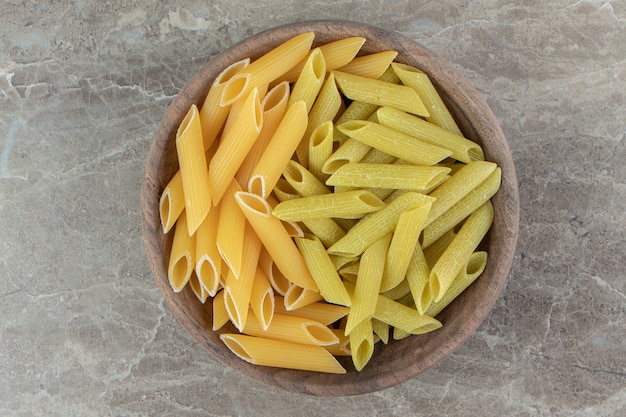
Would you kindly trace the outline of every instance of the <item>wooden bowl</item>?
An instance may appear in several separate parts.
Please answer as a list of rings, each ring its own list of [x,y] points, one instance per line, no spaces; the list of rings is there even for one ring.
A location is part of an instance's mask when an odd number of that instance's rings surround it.
[[[486,102],[464,76],[451,65],[414,41],[392,31],[348,21],[313,21],[287,25],[263,32],[233,46],[211,60],[195,74],[172,102],[158,127],[148,155],[142,189],[143,234],[148,258],[157,284],[174,315],[189,332],[209,352],[209,358],[214,359],[261,382],[295,392],[324,396],[340,396],[360,394],[376,391],[404,382],[440,362],[467,340],[485,318],[505,285],[514,254],[518,231],[519,207],[516,174],[506,139],[495,117]],[[343,375],[333,375],[311,372],[280,369],[251,365],[232,354],[219,339],[219,332],[212,332],[211,299],[203,306],[188,287],[176,295],[170,288],[167,276],[167,268],[173,233],[163,234],[159,216],[159,198],[165,186],[178,168],[175,145],[175,134],[178,126],[192,104],[201,105],[211,83],[218,73],[231,63],[247,57],[256,58],[293,36],[310,30],[316,33],[314,46],[350,36],[361,36],[367,39],[362,50],[366,54],[389,49],[399,51],[396,61],[415,66],[428,74],[467,138],[474,140],[482,146],[487,160],[496,162],[502,168],[502,182],[500,190],[492,199],[495,211],[494,223],[486,239],[488,263],[482,276],[437,317],[444,326],[433,332],[396,341],[392,340],[388,345],[377,344],[373,358],[360,373],[355,370],[349,358],[339,358],[348,371]]]

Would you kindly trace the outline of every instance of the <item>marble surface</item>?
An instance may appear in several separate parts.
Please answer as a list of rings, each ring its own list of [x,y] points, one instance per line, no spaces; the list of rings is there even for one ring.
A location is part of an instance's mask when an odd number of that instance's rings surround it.
[[[626,258],[624,254],[626,214],[626,0],[494,1],[277,1],[121,0],[33,1],[3,0],[0,4],[0,377],[0,416],[320,416],[324,415],[362,416],[626,416]],[[318,398],[292,394],[254,382],[212,361],[175,320],[156,287],[145,256],[140,227],[140,191],[144,162],[154,131],[169,102],[196,70],[215,54],[247,36],[273,26],[308,19],[354,19],[401,32],[451,61],[483,93],[503,127],[516,163],[521,199],[521,227],[517,252],[507,286],[489,317],[465,345],[436,367],[403,384],[374,394],[343,398]]]

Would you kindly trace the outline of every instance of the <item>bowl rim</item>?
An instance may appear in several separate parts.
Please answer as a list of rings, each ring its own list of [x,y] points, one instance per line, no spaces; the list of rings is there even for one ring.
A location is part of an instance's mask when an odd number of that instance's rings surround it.
[[[437,364],[461,346],[482,323],[493,307],[506,284],[514,256],[519,226],[519,197],[515,169],[506,138],[495,116],[480,93],[460,71],[419,43],[398,32],[359,22],[344,20],[310,20],[278,26],[258,33],[235,44],[211,59],[196,72],[171,102],[157,128],[147,156],[141,194],[142,230],[146,254],[155,280],[173,314],[188,332],[205,348],[212,358],[256,380],[293,392],[322,396],[343,396],[363,394],[381,390],[403,383]],[[210,302],[201,306],[188,287],[180,293],[174,295],[167,281],[167,246],[172,234],[164,235],[160,224],[158,202],[166,181],[159,180],[158,172],[174,173],[175,167],[164,156],[166,151],[172,151],[176,128],[192,104],[200,105],[213,78],[229,64],[245,57],[256,58],[282,42],[297,34],[311,31],[316,33],[315,45],[350,36],[362,36],[367,39],[362,50],[367,53],[384,47],[398,51],[397,61],[413,65],[427,73],[467,137],[477,141],[485,149],[485,159],[496,162],[502,170],[502,183],[499,191],[493,198],[495,214],[494,223],[488,237],[489,261],[483,275],[454,302],[467,316],[467,320],[459,324],[445,310],[437,316],[445,325],[438,331],[444,335],[427,334],[391,342],[404,347],[393,350],[414,355],[400,361],[385,350],[388,346],[379,349],[380,360],[388,359],[385,367],[368,365],[360,372],[349,372],[344,375],[331,375],[256,366],[243,361],[233,355],[219,340],[219,334],[212,331]],[[182,306],[189,302],[196,303],[202,307],[190,311]],[[419,346],[407,346],[418,337],[420,341]],[[479,297],[484,301],[472,307],[472,301]],[[440,347],[431,351],[423,351],[434,344]],[[207,327],[212,336],[205,333]]]

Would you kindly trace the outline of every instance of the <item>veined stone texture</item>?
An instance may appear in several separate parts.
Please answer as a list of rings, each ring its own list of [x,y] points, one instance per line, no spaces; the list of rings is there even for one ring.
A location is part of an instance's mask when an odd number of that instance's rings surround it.
[[[376,0],[352,1],[257,1],[3,0],[0,4],[0,376],[0,415],[5,416],[346,416],[626,416],[626,122],[626,0],[519,1],[489,0],[468,1]],[[154,131],[169,102],[207,59],[248,36],[271,27],[297,21],[329,18],[361,21],[404,33],[448,60],[472,81],[488,102],[500,122],[513,153],[520,187],[521,215],[519,242],[508,284],[488,318],[466,344],[434,368],[401,385],[373,394],[343,398],[319,398],[293,394],[255,382],[211,360],[168,310],[152,278],[141,236],[140,189],[145,159]]]

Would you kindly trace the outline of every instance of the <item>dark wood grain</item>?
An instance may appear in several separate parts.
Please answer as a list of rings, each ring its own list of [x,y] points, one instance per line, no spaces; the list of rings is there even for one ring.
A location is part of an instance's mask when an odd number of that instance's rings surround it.
[[[465,77],[450,64],[422,46],[398,33],[359,23],[343,21],[312,21],[283,26],[256,35],[224,51],[198,71],[172,102],[157,129],[146,163],[142,192],[143,233],[146,251],[156,282],[172,312],[193,337],[205,348],[211,357],[259,381],[296,392],[324,396],[343,396],[373,392],[404,382],[437,364],[465,342],[484,320],[506,284],[516,245],[519,219],[519,206],[516,174],[506,139],[495,117],[484,99]],[[164,236],[160,224],[158,206],[160,194],[178,168],[174,143],[176,129],[191,105],[201,105],[210,84],[220,71],[231,63],[246,57],[256,58],[294,35],[310,31],[315,32],[317,45],[350,36],[364,36],[367,40],[361,52],[370,53],[385,50],[398,50],[397,61],[415,66],[428,74],[465,135],[482,146],[487,160],[496,162],[502,168],[502,186],[493,199],[495,214],[494,223],[485,241],[489,255],[487,267],[479,279],[438,316],[445,326],[434,332],[376,346],[373,358],[361,372],[356,372],[348,358],[341,359],[348,372],[342,376],[253,366],[232,355],[219,340],[219,333],[211,330],[212,315],[210,300],[203,307],[188,288],[176,295],[172,291],[167,280],[167,267],[172,234]]]

